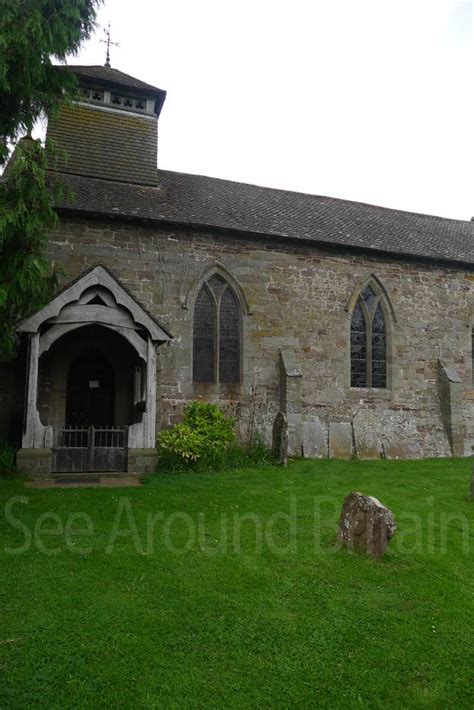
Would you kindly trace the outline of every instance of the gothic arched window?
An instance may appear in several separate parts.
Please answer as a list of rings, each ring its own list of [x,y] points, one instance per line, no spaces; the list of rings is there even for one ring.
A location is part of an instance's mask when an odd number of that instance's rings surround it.
[[[226,383],[231,384],[240,382],[241,334],[241,315],[238,301],[232,288],[219,274],[215,274],[204,283],[199,292],[194,306],[193,353],[193,381],[197,383]]]
[[[361,292],[353,311],[351,321],[350,341],[351,349],[351,387],[362,388],[387,388],[387,334],[386,319],[381,303],[383,293],[376,293],[377,289],[368,284]]]

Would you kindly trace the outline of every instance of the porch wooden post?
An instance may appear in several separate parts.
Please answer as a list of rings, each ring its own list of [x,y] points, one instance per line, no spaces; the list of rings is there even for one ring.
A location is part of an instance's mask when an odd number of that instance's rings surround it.
[[[40,421],[37,408],[38,388],[39,341],[40,337],[39,333],[34,333],[30,336],[29,347],[28,374],[26,405],[26,415],[25,430],[23,435],[22,446],[24,449],[29,448],[40,448],[44,446],[44,428]]]
[[[156,432],[156,352],[155,345],[149,336],[147,351],[147,368],[146,391],[146,405],[145,430],[145,448],[154,448],[156,444],[155,440]]]

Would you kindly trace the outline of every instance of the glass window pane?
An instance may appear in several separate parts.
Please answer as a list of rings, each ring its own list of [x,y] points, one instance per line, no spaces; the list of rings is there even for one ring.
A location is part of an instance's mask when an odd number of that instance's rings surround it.
[[[385,319],[381,307],[378,305],[373,317],[372,328],[372,387],[379,388],[386,388],[386,375],[387,371],[386,356],[386,348]]]
[[[226,285],[225,280],[218,274],[214,274],[207,283],[213,292],[217,299],[219,298]]]
[[[376,296],[374,292],[370,286],[367,286],[363,291],[361,295],[364,302],[369,312],[371,311],[371,307],[376,297]]]
[[[193,346],[193,382],[210,383],[214,382],[215,362],[215,307],[211,295],[204,286],[200,292],[196,300],[194,311]]]
[[[351,321],[351,387],[367,387],[367,328],[365,318],[360,303],[358,303],[354,310]]]
[[[221,383],[238,383],[240,380],[240,317],[238,304],[235,296],[232,290],[228,288],[223,295],[220,306],[220,313],[219,324],[220,328],[219,337],[219,378]]]
[[[385,332],[385,321],[382,309],[381,309],[380,305],[378,305],[375,312],[373,319],[372,330],[373,328],[373,333],[384,334]]]

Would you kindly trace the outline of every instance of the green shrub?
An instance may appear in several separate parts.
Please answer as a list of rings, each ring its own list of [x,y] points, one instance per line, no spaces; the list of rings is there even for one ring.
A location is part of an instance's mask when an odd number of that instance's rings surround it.
[[[216,405],[198,402],[192,402],[184,408],[182,423],[177,424],[171,428],[162,432],[160,438],[160,454],[161,464],[173,469],[187,467],[196,467],[213,469],[223,467],[229,449],[235,444],[236,436],[234,429],[234,419],[223,414]]]
[[[0,443],[0,478],[12,478],[17,474],[16,465],[16,449],[13,445],[6,443]]]

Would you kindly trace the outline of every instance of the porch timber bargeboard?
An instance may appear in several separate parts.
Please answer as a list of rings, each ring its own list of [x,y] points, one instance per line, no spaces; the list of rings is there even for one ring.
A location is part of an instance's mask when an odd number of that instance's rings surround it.
[[[129,328],[135,330],[143,329],[143,327],[135,322],[127,311],[121,308],[93,304],[91,305],[69,305],[63,308],[57,316],[48,320],[49,323],[56,324],[79,323],[91,323],[116,325],[125,328]]]
[[[39,356],[48,351],[53,344],[64,335],[68,333],[90,324],[81,322],[79,323],[74,323],[56,324],[49,330],[40,337]],[[147,356],[147,344],[133,329],[107,324],[100,324],[104,327],[120,334],[132,345],[142,359],[146,362]]]

